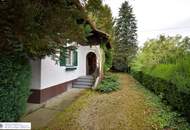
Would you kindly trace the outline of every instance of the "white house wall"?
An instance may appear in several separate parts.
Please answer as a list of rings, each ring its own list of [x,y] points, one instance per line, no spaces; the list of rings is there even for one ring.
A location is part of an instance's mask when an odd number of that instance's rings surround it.
[[[40,83],[40,87],[34,89],[43,89],[60,84],[66,82],[76,79],[81,76],[85,76],[86,74],[86,57],[89,52],[93,52],[96,54],[97,58],[97,63],[99,67],[100,50],[100,46],[98,45],[96,46],[91,46],[93,47],[87,46],[79,46],[77,50],[78,54],[78,65],[76,70],[68,71],[65,70],[65,66],[61,66],[55,62],[55,61],[50,58],[52,57],[46,57],[45,59],[41,60],[41,75],[40,79],[41,79]]]
[[[32,70],[32,74],[31,87],[29,88],[34,89],[39,89],[41,85],[40,80],[41,82],[41,60],[30,60],[30,62]]]

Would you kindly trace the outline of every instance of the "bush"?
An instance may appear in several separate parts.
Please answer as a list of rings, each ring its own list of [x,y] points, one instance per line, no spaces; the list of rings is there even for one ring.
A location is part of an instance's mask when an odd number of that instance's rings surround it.
[[[30,66],[27,59],[23,57],[9,56],[1,55],[0,60],[0,107],[0,122],[6,121],[8,122],[13,121],[17,121],[20,117],[25,111],[27,101],[29,94],[29,85],[31,77],[31,71]]]
[[[177,85],[179,87],[186,89],[186,88],[190,88],[190,60],[188,58],[190,57],[183,57],[182,59],[178,60],[179,61],[175,64],[159,64],[152,68],[148,70],[144,71],[143,72],[150,75],[154,77],[158,77],[173,83]]]
[[[173,78],[173,73],[175,72],[176,66],[175,64],[159,64],[155,66],[151,69],[144,71],[142,71],[153,76],[162,78],[163,79],[170,81],[171,79],[172,76]]]
[[[179,111],[183,114],[190,120],[190,101],[189,103],[190,95],[190,89],[187,87],[185,87],[186,89],[168,81],[157,77],[154,77],[150,75],[148,75],[142,72],[133,72],[133,76],[144,86],[155,93],[156,94],[160,96],[161,96],[162,99],[167,101],[168,105],[169,104],[175,109]]]
[[[181,60],[180,58],[176,64],[176,68],[171,79],[173,83],[177,84],[177,86],[181,86],[179,87],[186,89],[186,87],[190,88],[190,81],[189,83],[190,79],[190,62],[189,58],[190,60],[190,55],[186,55],[188,56],[182,57]]]
[[[112,50],[110,49],[109,51],[107,48],[106,52],[104,48],[105,53],[105,57],[104,70],[105,72],[109,71],[112,66]]]
[[[104,73],[105,72],[109,71],[112,66],[113,53],[112,55],[113,51],[112,53],[113,50],[112,49],[108,49],[106,46],[106,44],[100,44],[102,49],[103,49],[104,54],[103,52],[104,62],[104,67],[103,65],[104,69]]]
[[[111,74],[109,75],[105,75],[104,79],[102,81],[99,86],[98,86],[96,90],[103,93],[107,93],[118,90],[119,88],[119,84],[117,76]]]

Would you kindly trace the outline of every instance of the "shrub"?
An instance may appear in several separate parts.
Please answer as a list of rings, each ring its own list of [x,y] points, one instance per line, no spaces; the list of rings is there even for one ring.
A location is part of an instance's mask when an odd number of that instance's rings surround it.
[[[143,72],[150,75],[154,77],[158,77],[173,83],[182,88],[187,89],[185,88],[190,88],[190,60],[187,59],[189,58],[185,58],[185,57],[181,59],[175,64],[159,64],[152,68],[148,70],[144,71]]]
[[[109,74],[111,75],[105,75],[104,79],[102,81],[99,86],[98,86],[96,90],[103,93],[107,93],[118,90],[119,88],[119,82],[117,81],[118,79],[116,75],[115,75]]]
[[[158,130],[158,129],[161,130],[161,129],[164,130],[167,128],[169,129],[167,130],[189,130],[190,126],[190,125],[185,118],[181,116],[182,115],[177,112],[172,110],[171,106],[169,106],[163,103],[161,99],[156,95],[142,87],[142,85],[138,85],[138,89],[139,89],[144,92],[145,96],[147,100],[146,101],[147,105],[154,109],[154,113],[152,113],[150,118],[148,120],[152,125],[153,129]]]
[[[190,95],[190,90],[187,86],[186,89],[180,87],[175,84],[163,79],[156,77],[154,77],[150,75],[148,75],[142,72],[133,72],[133,76],[144,86],[155,93],[156,94],[162,97],[162,99],[167,101],[167,103],[171,105],[174,109],[176,109],[186,116],[190,121],[190,101],[189,103]]]
[[[104,70],[105,72],[109,71],[112,66],[112,50],[110,49],[109,51],[107,48],[106,52],[104,49],[105,53],[105,59]]]
[[[146,70],[146,72],[144,70],[145,73],[149,74],[153,76],[162,78],[166,80],[171,80],[171,77],[173,77],[173,73],[176,68],[176,65],[174,64],[159,64],[157,65],[151,69],[150,70]]]
[[[103,49],[104,53],[103,52],[104,62],[104,67],[103,65],[104,69],[104,73],[105,72],[109,71],[112,66],[112,62],[113,56],[112,57],[113,53],[112,55],[113,51],[112,53],[113,50],[112,49],[108,49],[106,46],[106,44],[102,44],[104,43],[100,44],[102,49]]]
[[[186,87],[190,88],[190,81],[189,83],[190,79],[190,62],[189,58],[190,60],[190,55],[186,55],[188,56],[182,57],[181,60],[180,58],[176,64],[176,68],[173,74],[174,75],[170,77],[173,79],[171,79],[173,83],[174,83],[181,87],[182,88],[186,89]]]
[[[0,60],[0,107],[0,122],[5,121],[17,121],[20,117],[25,111],[27,101],[29,94],[29,85],[31,77],[31,71],[30,66],[27,59],[24,57],[13,56],[9,56],[1,55]]]

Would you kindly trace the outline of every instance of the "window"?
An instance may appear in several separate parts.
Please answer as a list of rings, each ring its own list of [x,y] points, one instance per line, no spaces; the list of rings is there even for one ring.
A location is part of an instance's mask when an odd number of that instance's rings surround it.
[[[67,50],[66,53],[66,66],[73,66],[72,61],[72,57],[73,59],[72,55],[72,51],[71,50]]]
[[[60,66],[66,66],[67,68],[71,67],[75,67],[75,69],[78,64],[78,54],[76,50],[77,49],[73,50],[64,48],[62,50],[61,48],[60,55]]]

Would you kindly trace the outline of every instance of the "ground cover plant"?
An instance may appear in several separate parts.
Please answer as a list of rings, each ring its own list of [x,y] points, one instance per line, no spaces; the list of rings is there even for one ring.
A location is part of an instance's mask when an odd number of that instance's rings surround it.
[[[119,85],[118,78],[116,75],[109,73],[107,73],[104,77],[104,78],[98,86],[96,90],[103,93],[108,93],[114,91],[116,91],[120,89]]]
[[[150,108],[154,108],[153,112],[151,116],[148,120],[149,123],[151,123],[154,129],[161,129],[178,130],[188,130],[190,129],[190,125],[184,117],[178,112],[173,110],[172,107],[167,105],[163,103],[162,99],[150,91],[148,90],[140,84],[137,84],[136,89],[137,89],[144,93],[146,98],[146,102],[149,107],[150,105]]]

